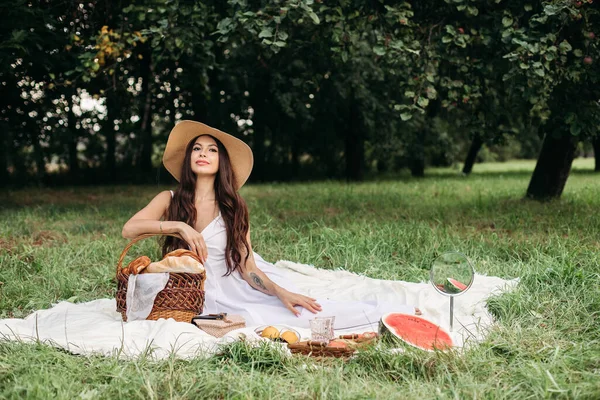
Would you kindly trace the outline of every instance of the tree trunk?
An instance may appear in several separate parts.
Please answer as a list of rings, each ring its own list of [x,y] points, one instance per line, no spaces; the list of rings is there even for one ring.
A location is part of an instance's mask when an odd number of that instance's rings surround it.
[[[72,97],[75,94],[73,90],[68,102],[70,110],[67,115],[68,120],[67,135],[68,135],[67,142],[67,148],[69,167],[69,173],[71,182],[76,182],[79,178],[79,167],[77,153],[77,146],[79,134],[78,130],[76,127],[77,121],[73,109],[74,101]]]
[[[194,115],[195,120],[210,125],[208,118],[208,114],[203,92],[199,86],[192,89],[192,108]]]
[[[594,138],[592,142],[594,151],[595,163],[595,172],[600,172],[600,136],[598,136]]]
[[[477,155],[483,145],[483,141],[479,135],[475,135],[471,143],[464,165],[462,172],[466,175],[469,175],[472,171],[473,166],[475,162]]]
[[[267,148],[266,144],[267,136],[267,131],[272,121],[268,120],[271,107],[269,103],[270,94],[266,92],[270,89],[270,79],[268,75],[264,78],[262,87],[256,87],[250,93],[252,106],[254,109],[252,143],[252,148],[254,155],[254,166],[252,176],[255,180],[265,180],[267,173]]]
[[[42,184],[44,180],[45,176],[45,162],[44,153],[40,141],[39,135],[31,131],[31,140],[34,150],[34,156],[36,168],[37,172],[36,177],[38,184]]]
[[[411,154],[410,159],[410,163],[409,168],[413,177],[424,177],[425,163],[425,150],[424,141],[425,143],[426,130],[423,130],[421,135],[417,135]]]
[[[411,175],[414,177],[424,177],[425,163],[425,145],[427,136],[432,128],[431,128],[434,120],[441,109],[441,101],[437,100],[429,104],[426,112],[426,116],[421,134],[416,137],[414,146],[413,146],[409,160],[409,167],[411,171]]]
[[[300,140],[298,132],[295,129],[292,134],[293,134],[291,147],[290,151],[291,155],[290,177],[290,180],[297,180],[299,175],[300,169]]]
[[[9,174],[8,170],[9,164],[9,147],[12,147],[10,142],[11,134],[7,123],[2,122],[0,125],[2,129],[3,134],[0,135],[0,187],[8,184],[9,178]]]
[[[358,104],[352,91],[349,99],[350,103],[348,121],[347,133],[345,136],[345,148],[346,176],[347,180],[354,181],[361,181],[364,177],[365,155],[365,139],[360,117]]]
[[[576,140],[570,135],[561,136],[560,138],[555,138],[547,133],[543,142],[541,151],[527,191],[526,196],[533,199],[542,201],[560,197],[563,191],[570,172],[576,149]]]
[[[115,85],[107,91],[106,101],[107,111],[107,120],[103,129],[106,140],[106,161],[105,169],[106,173],[105,175],[108,181],[113,183],[116,182],[117,175],[116,166],[116,134],[114,122],[118,117],[119,113],[118,106],[118,99]]]
[[[141,122],[141,140],[142,138],[141,155],[138,167],[142,173],[149,172],[152,168],[152,147],[153,143],[152,134],[152,103],[151,88],[150,84],[153,79],[151,60],[151,56],[152,54],[148,47],[143,52],[143,57],[140,63],[140,74],[142,78],[141,97],[144,98],[144,107]]]

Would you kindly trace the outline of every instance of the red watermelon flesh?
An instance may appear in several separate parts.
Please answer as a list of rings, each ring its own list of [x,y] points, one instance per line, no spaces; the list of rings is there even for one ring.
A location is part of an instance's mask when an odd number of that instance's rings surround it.
[[[448,282],[458,289],[462,291],[467,289],[467,285],[455,279],[451,278],[447,278]]]
[[[453,342],[448,333],[439,326],[423,318],[413,315],[398,313],[389,313],[382,317],[380,323],[380,328],[382,335],[386,330],[391,334],[409,344],[421,349],[428,350],[432,350],[436,349],[441,350],[449,348],[453,346]]]

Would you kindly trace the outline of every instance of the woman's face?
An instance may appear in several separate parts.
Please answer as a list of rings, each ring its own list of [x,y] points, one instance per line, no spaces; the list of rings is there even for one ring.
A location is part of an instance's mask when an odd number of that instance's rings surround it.
[[[191,158],[191,170],[198,176],[205,176],[216,175],[219,168],[219,150],[216,142],[212,137],[204,135],[197,138],[192,149]]]

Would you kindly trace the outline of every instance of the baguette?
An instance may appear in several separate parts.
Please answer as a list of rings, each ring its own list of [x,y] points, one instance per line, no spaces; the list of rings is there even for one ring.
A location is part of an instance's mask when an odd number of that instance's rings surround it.
[[[150,263],[143,273],[156,273],[160,272],[183,273],[201,273],[205,271],[205,269],[198,256],[189,250],[180,249],[169,253],[161,260],[162,261]]]

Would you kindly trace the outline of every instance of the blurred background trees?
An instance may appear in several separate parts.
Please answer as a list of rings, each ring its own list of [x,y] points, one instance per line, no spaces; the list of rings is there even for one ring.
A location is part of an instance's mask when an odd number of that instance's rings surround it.
[[[252,181],[334,178],[360,180],[367,176],[409,170],[413,176],[424,176],[426,166],[463,165],[463,174],[469,174],[478,159],[539,158],[526,195],[539,200],[561,196],[573,159],[582,147],[598,156],[600,119],[599,8],[592,0],[519,1],[515,0],[432,0],[427,2],[287,0],[275,1],[226,0],[197,2],[165,0],[63,2],[6,0],[0,6],[0,128],[0,185],[34,182],[44,184],[137,183],[171,179],[160,168],[160,159],[170,128],[181,119],[199,120],[242,138],[252,146],[256,158]]]

